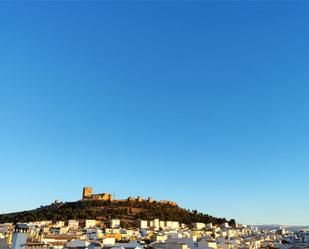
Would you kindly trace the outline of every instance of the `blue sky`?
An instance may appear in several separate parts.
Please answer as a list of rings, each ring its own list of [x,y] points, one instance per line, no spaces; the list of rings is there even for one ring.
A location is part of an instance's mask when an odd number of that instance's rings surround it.
[[[114,192],[117,198],[124,198],[130,195],[152,196],[157,199],[172,199],[184,207],[251,224],[275,223],[288,224],[309,224],[308,176],[309,122],[309,48],[309,3],[249,2],[99,2],[50,2],[0,2],[0,172],[1,178],[0,213],[34,208],[58,199],[67,201],[80,199],[82,186],[92,185],[96,192]]]

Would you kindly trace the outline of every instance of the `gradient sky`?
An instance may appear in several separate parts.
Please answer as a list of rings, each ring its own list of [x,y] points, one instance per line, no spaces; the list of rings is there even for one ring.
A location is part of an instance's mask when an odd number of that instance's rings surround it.
[[[0,213],[29,209],[50,203],[57,199],[68,201],[80,199],[82,187],[86,185],[93,186],[95,191],[115,193],[117,199],[131,196],[152,196],[156,199],[172,199],[185,208],[196,209],[219,217],[234,218],[240,223],[259,224],[270,223],[293,224],[309,224],[309,131],[309,2],[303,2],[198,2],[72,2],[0,2]]]

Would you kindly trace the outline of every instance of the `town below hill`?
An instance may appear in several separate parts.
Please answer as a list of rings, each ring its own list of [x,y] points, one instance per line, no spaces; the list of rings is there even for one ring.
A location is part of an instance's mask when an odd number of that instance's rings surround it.
[[[270,229],[254,227],[238,224],[233,220],[228,221],[224,218],[218,218],[192,210],[182,208],[174,202],[166,200],[162,201],[157,201],[149,197],[147,199],[130,197],[124,200],[115,200],[112,195],[107,193],[99,194],[94,194],[91,187],[84,187],[81,200],[74,202],[58,202],[29,211],[0,215],[0,249],[309,249],[309,232],[305,231],[294,232],[281,227]]]

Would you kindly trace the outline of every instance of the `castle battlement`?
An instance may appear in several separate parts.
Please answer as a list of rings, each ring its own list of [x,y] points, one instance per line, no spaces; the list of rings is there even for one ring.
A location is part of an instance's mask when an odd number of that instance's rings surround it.
[[[92,187],[85,187],[83,188],[83,192],[82,199],[85,200],[98,200],[109,201],[113,201],[113,199],[112,194],[106,193],[97,194],[93,194],[93,190]]]
[[[125,200],[113,200],[113,198],[112,194],[108,193],[94,194],[93,192],[93,188],[88,186],[83,188],[82,199],[83,200],[97,200],[115,202],[121,202],[125,201],[134,202],[146,202],[151,203],[153,202],[153,198],[151,197],[146,198],[148,199],[143,199],[142,197],[138,196],[137,198],[131,197],[129,197]],[[170,201],[166,200],[162,200],[157,202],[173,206],[177,206],[177,203]]]

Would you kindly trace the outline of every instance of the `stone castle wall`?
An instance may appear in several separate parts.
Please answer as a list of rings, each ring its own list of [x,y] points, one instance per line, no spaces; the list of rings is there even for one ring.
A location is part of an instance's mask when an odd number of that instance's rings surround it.
[[[112,194],[107,193],[95,194],[94,195],[92,187],[84,187],[83,190],[82,199],[85,200],[93,200],[112,201],[118,202],[116,201],[125,201],[123,200],[113,200]],[[132,202],[138,201],[136,202],[141,202],[145,201],[150,203],[154,202],[153,201],[152,197],[148,197],[148,199],[142,199],[142,197],[136,197],[138,198],[130,197],[126,200]],[[166,200],[162,200],[158,202],[164,204],[165,204],[173,206],[177,206],[178,205],[174,202],[173,202]]]

